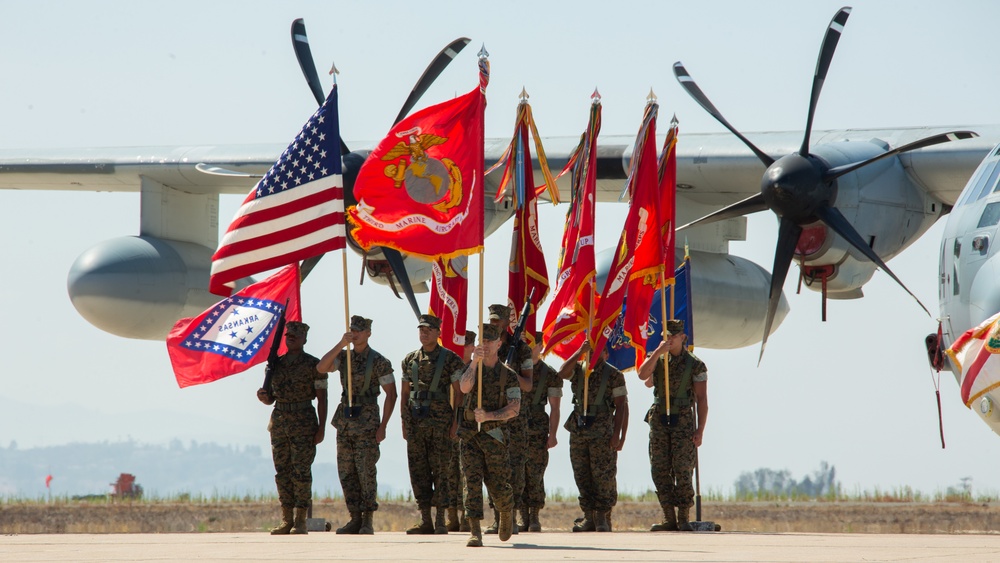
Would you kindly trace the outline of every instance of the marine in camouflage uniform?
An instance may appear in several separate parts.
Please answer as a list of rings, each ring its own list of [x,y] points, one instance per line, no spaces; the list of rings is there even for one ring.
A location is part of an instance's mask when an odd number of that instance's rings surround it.
[[[380,444],[385,438],[387,424],[395,408],[397,390],[391,362],[369,346],[372,320],[354,314],[351,319],[349,332],[321,359],[318,369],[323,372],[339,370],[342,389],[341,401],[334,414],[332,424],[336,430],[338,472],[344,496],[351,518],[349,522],[335,531],[339,534],[374,534],[373,513],[378,510],[377,493],[377,463],[380,457]],[[348,401],[348,387],[347,352],[344,347],[352,343],[350,370],[352,398]],[[381,390],[385,390],[384,409],[380,419],[377,399]]]
[[[652,477],[664,516],[663,521],[652,526],[650,531],[690,530],[689,517],[690,508],[694,503],[692,476],[708,413],[707,392],[707,369],[704,363],[686,349],[686,338],[683,321],[670,319],[667,323],[667,338],[647,357],[638,370],[639,377],[654,389],[654,402],[647,413],[645,421],[649,424],[649,453]],[[666,413],[664,366],[662,357],[665,353],[668,357],[670,413]],[[697,406],[697,428],[695,424],[693,406]]]
[[[401,379],[402,383],[401,402],[405,401],[401,409],[403,436],[407,443],[408,464],[412,489],[421,515],[421,522],[408,529],[407,534],[446,534],[445,513],[455,492],[451,489],[448,474],[453,454],[454,411],[449,402],[449,385],[458,393],[458,380],[465,368],[461,357],[438,344],[441,320],[434,315],[421,315],[418,324],[421,347],[407,355],[402,362]],[[433,523],[431,517],[431,507],[437,507],[437,513]]]
[[[513,493],[510,482],[510,471],[505,424],[518,414],[521,392],[516,372],[506,367],[498,357],[500,331],[494,326],[483,326],[482,345],[477,347],[472,360],[459,381],[465,397],[459,430],[462,440],[461,461],[466,484],[464,498],[465,512],[470,524],[470,536],[467,547],[482,547],[482,533],[480,522],[483,516],[483,499],[482,490],[484,482],[499,512],[498,534],[501,541],[509,540],[513,530]],[[482,377],[479,381],[480,366]]]
[[[519,385],[523,394],[531,392],[533,364],[530,347],[522,340],[513,341],[513,336],[510,330],[512,308],[501,304],[489,305],[489,325],[496,327],[501,335],[501,345],[497,355],[501,362],[506,362],[512,346],[514,349],[513,357],[508,367],[517,372]],[[527,410],[525,409],[516,417],[508,421],[506,426],[509,435],[508,450],[511,466],[511,484],[513,488],[515,510],[525,513],[522,498],[525,485],[525,473],[527,430]],[[488,534],[496,533],[499,522],[498,512],[494,506],[494,521],[484,532]],[[518,533],[519,527],[515,521],[514,533]],[[490,506],[495,505],[490,498]]]
[[[549,460],[549,450],[557,445],[557,433],[560,416],[560,405],[563,394],[562,386],[563,382],[556,370],[541,360],[540,355],[543,345],[540,331],[535,337],[535,346],[531,349],[534,362],[532,391],[523,395],[521,415],[527,417],[527,436],[525,452],[525,488],[522,496],[523,505],[528,511],[527,518],[522,514],[527,531],[540,532],[539,510],[545,506],[544,476]],[[546,412],[545,405],[548,404],[551,412]]]
[[[460,464],[460,453],[461,449],[460,440],[456,435],[453,441],[453,454],[451,466],[448,474],[449,480],[449,486],[455,493],[451,496],[452,500],[447,512],[447,528],[449,532],[456,531],[469,532],[468,518],[458,515],[465,510],[460,510],[462,502],[462,491],[464,491],[464,482]],[[466,366],[470,363],[475,346],[476,332],[466,330],[462,360]],[[452,393],[452,407],[459,407],[462,399],[461,394]]]
[[[563,426],[570,432],[570,456],[575,478],[580,495],[579,502],[584,514],[583,520],[572,528],[574,532],[598,531],[611,532],[609,514],[617,502],[617,456],[624,443],[627,430],[628,412],[627,391],[623,374],[606,362],[608,350],[604,349],[595,364],[587,385],[583,365],[578,363],[581,357],[591,349],[586,341],[581,349],[565,362],[558,372],[561,377],[569,380],[573,393],[574,409]],[[584,391],[586,385],[587,391],[587,408],[584,412]]]
[[[268,427],[271,442],[276,484],[282,511],[282,524],[271,530],[271,534],[307,534],[306,518],[312,497],[312,477],[311,468],[316,452],[316,446],[324,439],[327,410],[327,375],[316,370],[320,360],[302,351],[307,338],[308,325],[295,321],[288,321],[284,334],[287,352],[279,358],[271,373],[271,395],[263,387],[257,391],[257,397],[264,404],[274,406]],[[316,409],[312,403],[314,398],[318,399]]]

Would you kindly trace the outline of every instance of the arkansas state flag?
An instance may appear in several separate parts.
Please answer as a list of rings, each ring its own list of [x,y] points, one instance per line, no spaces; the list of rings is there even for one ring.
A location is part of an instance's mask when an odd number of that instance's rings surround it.
[[[591,310],[595,300],[595,261],[594,248],[597,141],[601,120],[601,105],[598,97],[592,105],[589,124],[574,155],[567,166],[573,166],[572,185],[572,195],[566,221],[559,264],[555,295],[547,310],[544,325],[544,354],[552,352],[565,359],[577,351],[582,344],[591,321]]]
[[[353,188],[358,203],[347,210],[354,238],[366,251],[375,246],[383,246],[431,260],[475,253],[482,249],[484,236],[483,214],[484,208],[484,126],[485,90],[488,74],[481,64],[480,86],[465,95],[414,113],[396,124],[385,139],[376,146],[359,171]]]
[[[960,390],[962,400],[970,409],[974,402],[990,391],[1000,387],[1000,314],[996,314],[976,327],[968,330],[954,342],[947,352],[955,366],[960,370],[961,376]]]
[[[432,263],[432,286],[428,311],[442,320],[440,339],[443,346],[462,357],[464,353],[468,286],[468,259],[464,256],[458,256],[450,259],[436,260]]]
[[[287,300],[286,321],[301,320],[298,263],[289,265],[262,281],[250,285],[220,302],[197,317],[180,320],[169,333],[166,343],[172,366],[180,388],[213,381],[244,371],[255,365],[266,361],[279,318]],[[284,353],[284,342],[279,351]]]

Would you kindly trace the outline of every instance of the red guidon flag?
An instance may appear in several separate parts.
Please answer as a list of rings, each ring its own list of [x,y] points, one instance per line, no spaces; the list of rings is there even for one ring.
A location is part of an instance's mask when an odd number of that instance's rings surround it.
[[[526,102],[527,94],[522,92],[522,101],[518,107],[514,136],[504,155],[490,171],[506,164],[497,194],[497,200],[502,199],[506,186],[511,185],[515,211],[509,267],[508,303],[514,315],[519,315],[529,295],[532,295],[522,335],[531,347],[535,345],[536,311],[549,292],[547,269],[539,236],[537,196],[546,190],[552,203],[558,203],[559,197],[555,182],[549,170],[544,150],[533,119],[530,105]],[[535,189],[529,135],[533,135],[539,163],[545,179],[545,185]],[[520,322],[520,318],[511,318],[512,326]]]
[[[655,124],[657,107],[655,103],[647,106],[647,119],[651,119],[650,130],[641,148],[641,156],[634,169],[635,182],[630,185],[631,205],[639,210],[639,234],[634,252],[635,260],[629,277],[623,331],[636,351],[636,366],[645,359],[650,319],[649,311],[656,291],[661,288],[661,284],[672,284],[674,279],[674,269],[676,164],[675,151],[677,130],[676,122],[672,122],[657,166],[655,151]],[[673,318],[674,311],[668,311],[668,317]]]
[[[568,358],[580,348],[591,322],[591,309],[595,301],[595,265],[594,244],[597,141],[601,120],[601,105],[598,97],[592,105],[588,127],[567,167],[572,167],[572,193],[563,237],[555,295],[547,310],[543,328],[544,354],[552,352],[563,358]]]
[[[464,358],[468,284],[468,257],[458,256],[450,259],[437,259],[432,264],[432,277],[433,285],[430,293],[429,312],[442,320],[440,339],[444,347]]]
[[[348,209],[353,238],[366,250],[376,246],[384,246],[431,260],[475,253],[482,249],[484,236],[483,216],[484,206],[484,128],[485,88],[488,81],[488,65],[485,70],[482,60],[480,68],[480,86],[462,96],[417,112],[397,123],[368,157],[359,171],[354,187],[357,204]]]
[[[181,319],[169,333],[166,344],[173,370],[179,386],[183,387],[210,382],[244,371],[255,365],[266,361],[281,313],[287,301],[286,321],[301,321],[300,300],[300,281],[298,264],[294,262],[264,280],[250,285],[218,303],[197,317]],[[285,349],[283,341],[279,352],[284,353]]]

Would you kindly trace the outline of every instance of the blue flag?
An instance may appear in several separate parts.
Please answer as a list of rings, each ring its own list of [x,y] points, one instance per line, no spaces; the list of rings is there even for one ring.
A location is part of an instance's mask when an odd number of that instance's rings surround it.
[[[685,320],[685,330],[689,349],[694,347],[693,318],[693,310],[691,306],[690,279],[690,260],[685,260],[675,272],[674,298],[675,308],[673,319]],[[623,326],[625,310],[628,305],[628,296],[608,341],[609,363],[622,371],[635,368],[636,364],[636,354],[630,340],[624,335]],[[647,349],[652,350],[662,342],[661,295],[657,290],[651,304],[647,329]]]

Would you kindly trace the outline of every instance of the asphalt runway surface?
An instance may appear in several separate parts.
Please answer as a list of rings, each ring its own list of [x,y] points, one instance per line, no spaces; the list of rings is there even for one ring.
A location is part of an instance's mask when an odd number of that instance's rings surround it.
[[[182,561],[186,562],[263,561],[402,561],[581,562],[629,561],[634,562],[851,562],[1000,562],[1000,535],[772,534],[728,532],[710,533],[650,533],[646,532],[521,534],[502,544],[494,534],[485,536],[483,548],[465,548],[467,534],[459,533],[437,536],[408,536],[403,533],[383,533],[372,536],[352,536],[315,532],[302,536],[271,536],[265,533],[122,534],[0,535],[0,562],[55,562]]]

